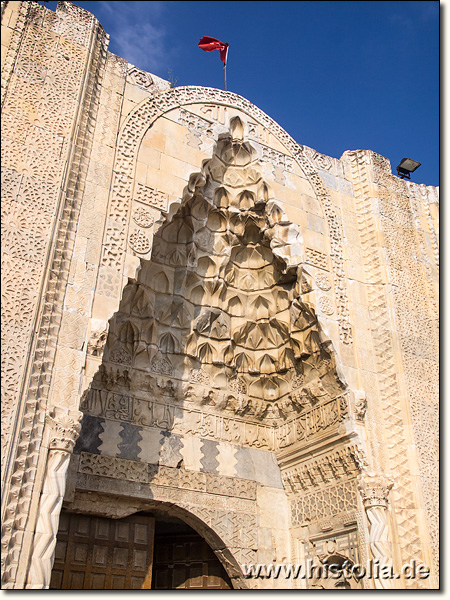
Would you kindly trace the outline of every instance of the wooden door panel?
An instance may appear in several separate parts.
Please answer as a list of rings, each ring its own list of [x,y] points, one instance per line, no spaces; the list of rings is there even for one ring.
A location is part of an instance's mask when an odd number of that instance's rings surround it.
[[[145,515],[136,515],[120,520],[73,514],[63,511],[61,516],[50,589],[70,589],[74,590],[89,589],[101,590],[112,589],[231,589],[231,583],[224,569],[205,540],[193,531],[189,534],[160,535],[155,538],[155,522],[153,518]]]
[[[134,515],[125,519],[117,520],[62,512],[60,522],[50,589],[147,589],[151,587],[153,552],[154,518],[143,515]]]
[[[155,555],[153,569],[154,582],[152,586],[153,589],[231,589],[231,583],[225,570],[205,540],[195,533],[191,535],[163,535],[155,537]]]

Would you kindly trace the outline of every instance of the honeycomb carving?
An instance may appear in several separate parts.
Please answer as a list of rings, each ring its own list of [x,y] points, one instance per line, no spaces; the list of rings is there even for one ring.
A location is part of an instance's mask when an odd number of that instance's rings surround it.
[[[273,193],[262,177],[256,150],[243,137],[244,125],[237,116],[230,123],[230,132],[220,136],[213,157],[203,165],[202,171],[191,175],[178,211],[166,219],[154,236],[150,260],[142,260],[138,280],[130,282],[124,290],[119,310],[111,321],[103,358],[105,368],[96,380],[101,384],[103,375],[119,365],[128,369],[135,388],[142,377],[136,373],[154,373],[162,378],[149,383],[154,394],[170,385],[175,393],[166,395],[169,403],[184,400],[184,410],[212,412],[274,425],[294,416],[298,438],[315,434],[312,426],[319,403],[328,427],[338,424],[347,414],[346,401],[339,399],[344,388],[337,375],[331,344],[320,328],[315,311],[302,297],[311,289],[308,275],[299,265],[301,258],[293,253],[290,244],[299,237],[299,230],[285,219]],[[130,236],[130,244],[136,252],[145,253],[149,250],[144,232],[140,228]],[[217,427],[203,419],[199,426],[204,435],[215,437]],[[281,448],[296,441],[283,434],[277,442]],[[247,430],[242,434],[249,444],[251,435]],[[139,215],[145,218],[151,215],[143,208]],[[274,443],[270,432],[270,440],[263,443],[272,448]],[[309,425],[296,417],[304,413]]]

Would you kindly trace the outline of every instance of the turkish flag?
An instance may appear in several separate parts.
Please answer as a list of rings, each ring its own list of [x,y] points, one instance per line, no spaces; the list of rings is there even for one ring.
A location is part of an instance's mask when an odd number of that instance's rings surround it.
[[[225,65],[226,63],[229,44],[228,43],[224,43],[220,41],[215,38],[207,36],[205,36],[199,41],[198,46],[205,51],[208,52],[215,50],[220,50],[220,58]]]

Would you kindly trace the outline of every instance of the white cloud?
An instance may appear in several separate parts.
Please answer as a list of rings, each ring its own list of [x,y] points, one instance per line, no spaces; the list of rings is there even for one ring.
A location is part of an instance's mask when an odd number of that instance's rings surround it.
[[[102,1],[98,3],[97,17],[111,36],[110,51],[124,58],[137,67],[160,76],[166,79],[173,48],[168,45],[167,29],[164,24],[165,10],[164,2],[142,1],[121,1],[117,0],[114,2]]]

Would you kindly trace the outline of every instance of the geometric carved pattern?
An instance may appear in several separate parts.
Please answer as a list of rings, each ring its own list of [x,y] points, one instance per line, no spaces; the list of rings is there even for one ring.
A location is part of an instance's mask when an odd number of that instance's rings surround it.
[[[334,486],[319,490],[312,494],[308,494],[291,501],[291,511],[292,525],[296,526],[323,519],[342,513],[357,509],[357,489],[355,481],[347,481]]]
[[[255,500],[256,496],[256,481],[231,478],[213,474],[186,470],[182,468],[174,468],[154,465],[107,456],[82,452],[79,468],[79,472],[86,474],[144,483],[160,486],[167,486],[176,488],[180,487],[184,489]]]
[[[371,285],[367,286],[368,302],[371,321],[372,337],[378,375],[379,393],[383,408],[383,414],[378,417],[382,422],[390,442],[387,446],[380,445],[380,454],[373,452],[373,458],[396,475],[396,484],[392,492],[394,503],[402,558],[405,563],[412,558],[419,560],[421,556],[421,542],[416,514],[416,501],[413,482],[410,474],[411,468],[403,449],[407,444],[406,433],[405,410],[404,405],[407,400],[402,398],[398,382],[398,368],[396,364],[391,320],[383,277],[383,268],[378,251],[378,236],[376,220],[369,203],[371,194],[368,181],[372,177],[367,173],[368,168],[365,155],[369,154],[373,164],[382,205],[381,222],[382,226],[392,228],[393,220],[383,217],[383,211],[397,210],[396,215],[390,214],[400,225],[402,232],[406,223],[404,211],[411,210],[406,183],[391,175],[389,166],[384,165],[385,159],[373,153],[346,152],[346,156],[351,168],[357,210],[356,212],[361,239],[364,261]],[[405,248],[412,248],[416,245],[413,239],[407,241],[401,237],[400,232],[393,233],[388,230],[385,239],[388,246],[397,241],[401,244],[389,257],[394,282],[397,273],[405,273],[396,268],[404,269],[405,265],[399,265],[399,260],[406,260]],[[389,202],[383,203],[384,187],[390,191]],[[409,586],[416,587],[416,582],[408,581]],[[437,522],[437,517],[434,513],[433,522]],[[403,289],[408,296],[408,288]],[[420,423],[416,427],[421,428]]]
[[[48,276],[42,295],[38,319],[34,326],[36,354],[31,352],[32,368],[24,386],[23,397],[25,401],[19,412],[21,416],[13,435],[15,455],[9,461],[11,472],[8,477],[13,483],[9,494],[5,497],[4,530],[2,538],[2,553],[5,558],[3,585],[7,588],[14,584],[18,567],[18,552],[33,492],[36,496],[40,490],[35,488],[36,468],[42,436],[43,422],[42,406],[46,407],[62,313],[60,309],[61,297],[69,276],[70,260],[74,244],[73,225],[78,219],[98,106],[99,82],[106,54],[103,30],[95,25],[93,17],[81,9],[72,10],[67,3],[61,3],[57,28],[52,37],[48,36],[42,15],[46,10],[37,4],[22,3],[33,12],[21,40],[20,52],[30,57],[36,52],[42,56],[45,68],[52,69],[52,75],[41,84],[42,78],[30,63],[22,63],[18,73],[11,74],[16,82],[14,93],[6,96],[2,114],[10,114],[12,125],[20,121],[19,130],[28,129],[21,148],[13,148],[7,142],[2,162],[5,166],[20,172],[26,169],[34,183],[31,195],[36,201],[36,213],[46,217],[37,206],[44,206],[50,197],[45,194],[50,186],[59,187],[65,163],[67,169],[65,195],[58,192],[52,198],[51,214],[53,219],[57,215],[52,244],[47,254],[42,254],[39,238],[36,256],[45,257]],[[23,117],[21,102],[26,97],[38,110],[30,117]],[[60,39],[59,34],[75,42],[64,45],[64,54],[50,51]],[[36,266],[36,271],[26,285],[38,290],[42,267]],[[88,54],[93,58],[90,72],[83,78],[85,60]],[[16,272],[25,272],[21,266],[16,265]],[[74,120],[78,123],[78,128],[72,132]],[[69,161],[69,141],[72,149]],[[26,363],[22,359],[21,370]]]
[[[438,269],[438,245],[429,210],[428,194],[425,186],[393,185],[394,177],[386,175],[381,162],[374,155],[375,179],[379,184],[380,194],[381,222],[385,235],[388,263],[397,283],[393,296],[399,327],[401,345],[415,440],[418,456],[425,508],[427,512],[436,572],[438,572],[439,525],[439,504],[437,499],[439,495],[438,469],[439,459],[438,443],[439,429],[438,401],[439,395],[437,388],[439,343],[437,295],[432,283],[431,269],[426,268],[433,262]],[[431,253],[424,242],[422,222],[419,217],[424,211],[427,215],[428,234],[433,243]],[[417,365],[422,358],[428,363],[420,371],[420,382],[417,381]],[[387,187],[388,197],[383,193]]]

